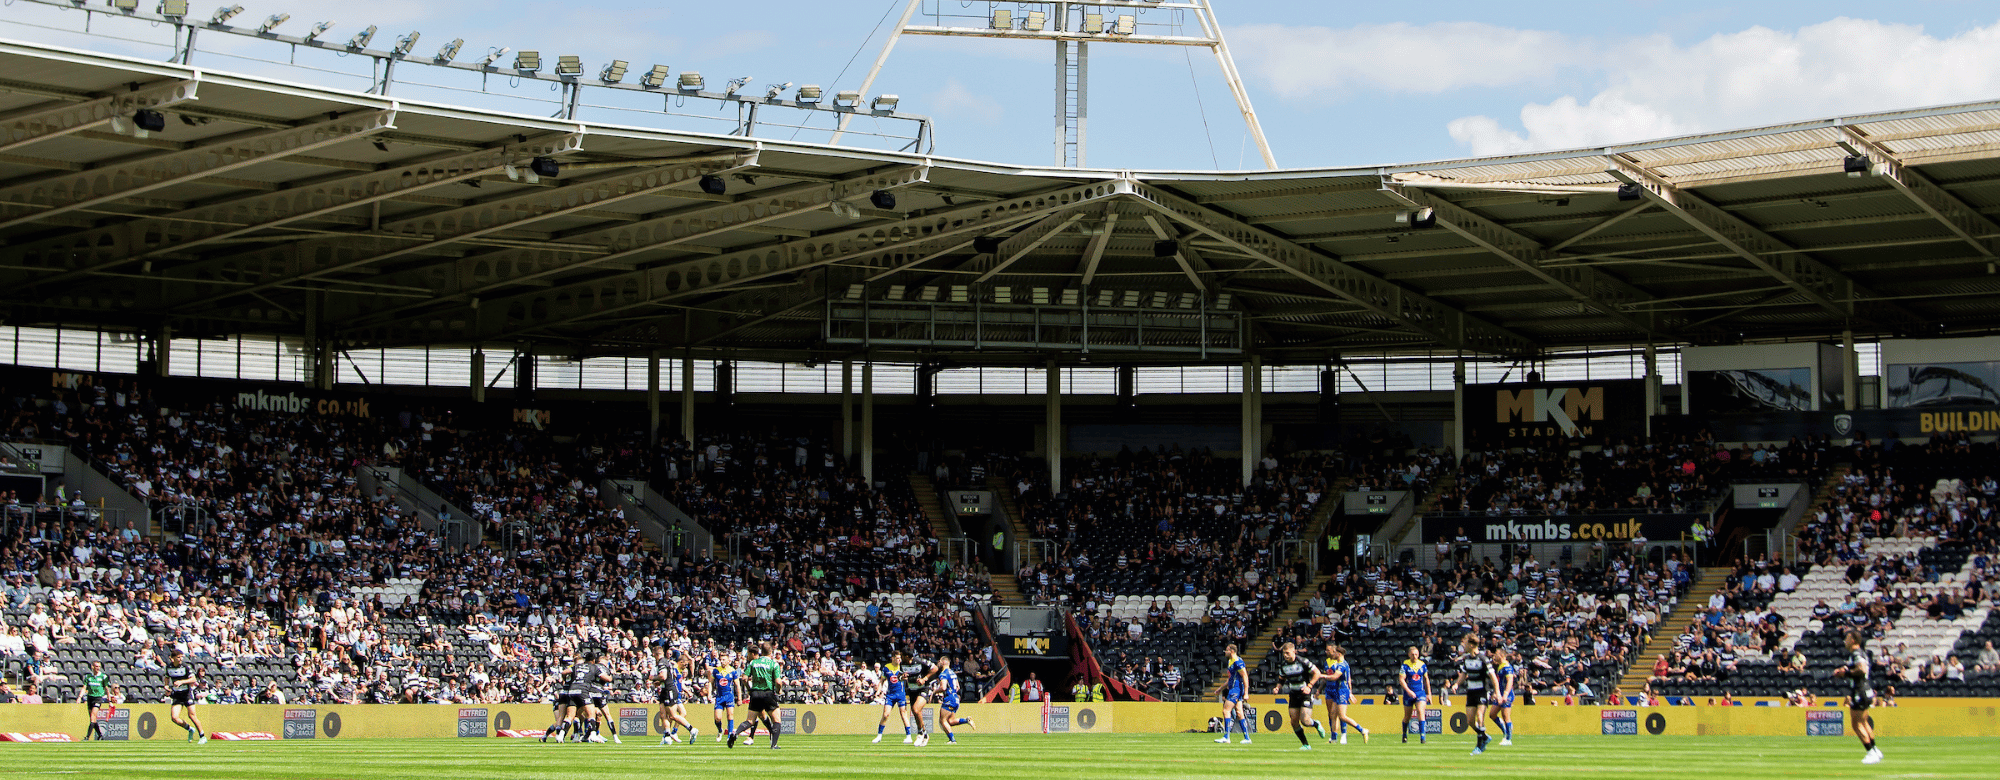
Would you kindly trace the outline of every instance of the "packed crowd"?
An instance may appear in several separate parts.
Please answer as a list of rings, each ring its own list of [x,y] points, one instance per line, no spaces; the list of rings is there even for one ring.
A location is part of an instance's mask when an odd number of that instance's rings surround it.
[[[144,501],[191,509],[181,535],[162,542],[52,511],[9,526],[0,551],[10,583],[10,628],[21,641],[21,664],[49,668],[66,648],[116,647],[139,670],[153,669],[171,646],[219,669],[251,671],[210,691],[217,702],[272,696],[309,701],[501,701],[540,696],[537,670],[584,645],[602,648],[615,666],[636,675],[675,631],[699,641],[773,640],[793,650],[801,671],[822,658],[852,670],[890,649],[975,659],[985,646],[963,607],[990,590],[984,577],[943,561],[905,485],[873,488],[839,467],[805,473],[769,457],[767,441],[745,436],[687,449],[684,476],[666,489],[743,536],[741,555],[731,562],[663,554],[596,493],[603,476],[620,462],[650,460],[643,448],[556,437],[520,428],[461,429],[444,416],[412,411],[379,420],[238,409],[224,402],[162,406],[133,379],[108,379],[108,386],[10,396],[10,432],[64,441]],[[487,540],[513,535],[505,545],[451,545],[384,493],[363,496],[354,468],[375,462],[402,465],[483,525]],[[899,612],[886,595],[913,596]],[[381,594],[401,582],[406,600]]]

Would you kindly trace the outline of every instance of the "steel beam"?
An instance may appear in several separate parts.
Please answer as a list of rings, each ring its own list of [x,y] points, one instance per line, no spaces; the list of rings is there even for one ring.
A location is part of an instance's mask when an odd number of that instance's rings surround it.
[[[1938,185],[1927,176],[1903,164],[1896,154],[1850,126],[1842,126],[1849,152],[1863,154],[1872,161],[1871,174],[1887,181],[1919,208],[1986,258],[1996,258],[1995,241],[1990,236],[2000,235],[2000,226],[1973,207]]]
[[[0,220],[0,230],[60,214],[107,204],[170,186],[209,177],[377,133],[394,127],[396,112],[392,110],[359,111],[336,119],[293,128],[249,135],[222,142],[0,189],[0,208],[17,215]]]
[[[1563,294],[1643,333],[1656,336],[1667,336],[1650,311],[1643,320],[1628,313],[1623,307],[1653,299],[1651,294],[1597,269],[1581,264],[1549,265],[1561,256],[1532,239],[1458,205],[1433,192],[1405,186],[1385,180],[1382,187],[1384,193],[1415,209],[1432,208],[1438,225],[1483,248]]]
[[[1502,354],[1527,354],[1539,350],[1535,341],[1345,263],[1270,232],[1216,212],[1149,185],[1133,183],[1133,192],[1167,216],[1318,288],[1365,307],[1378,315],[1452,348]]]
[[[161,82],[141,87],[137,90],[78,103],[69,103],[19,112],[0,118],[0,152],[7,152],[19,147],[89,129],[122,117],[129,118],[139,110],[162,108],[197,99],[199,77],[195,79]]]
[[[1712,240],[1841,319],[1880,320],[1889,325],[1912,325],[1923,322],[1922,317],[1891,301],[1873,301],[1884,317],[1867,317],[1860,314],[1856,303],[1879,297],[1839,271],[1773,237],[1744,220],[1694,194],[1673,185],[1630,160],[1618,155],[1604,157],[1608,164],[1606,173],[1625,183],[1636,185],[1644,196]]]

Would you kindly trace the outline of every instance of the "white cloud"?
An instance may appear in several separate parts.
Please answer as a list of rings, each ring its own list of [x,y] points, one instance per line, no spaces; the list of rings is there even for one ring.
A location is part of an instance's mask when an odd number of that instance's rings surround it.
[[[2000,97],[2000,22],[1943,38],[1927,35],[1921,27],[1839,17],[1790,32],[1757,27],[1720,35],[1683,47],[1661,37],[1641,39],[1606,51],[1603,89],[1587,99],[1567,96],[1522,107],[1517,130],[1485,115],[1454,120],[1447,128],[1453,138],[1477,155],[1607,144],[1678,134],[1776,123],[1785,121]]]
[[[999,102],[991,97],[973,91],[956,78],[949,78],[942,87],[925,100],[925,104],[931,106],[939,117],[985,125],[990,125],[1002,119],[1003,110]]]
[[[1359,90],[1434,94],[1472,87],[1492,87],[1546,79],[1594,58],[1593,47],[1555,32],[1513,29],[1472,22],[1448,22],[1417,25],[1399,23],[1338,29],[1261,24],[1229,29],[1232,50],[1249,76],[1276,89],[1285,98],[1339,99]]]

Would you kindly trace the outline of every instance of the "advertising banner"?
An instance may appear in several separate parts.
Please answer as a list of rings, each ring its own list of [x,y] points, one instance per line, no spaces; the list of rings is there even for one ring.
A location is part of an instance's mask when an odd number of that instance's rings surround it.
[[[1804,367],[1788,368],[1738,369],[1706,371],[1689,371],[1688,376],[1691,410],[1700,415],[1770,411],[1810,411],[1814,409],[1812,369]]]
[[[1884,367],[1882,379],[1886,387],[1887,408],[1911,408],[1945,406],[2000,406],[2000,362],[1992,361],[1969,362],[1892,364]]]
[[[1423,540],[1427,543],[1455,540],[1462,533],[1472,543],[1576,541],[1585,542],[1623,542],[1642,537],[1653,541],[1676,540],[1690,533],[1693,522],[1706,516],[1693,514],[1608,514],[1604,515],[1454,516],[1428,516],[1423,519]]]
[[[1642,379],[1564,383],[1505,384],[1468,386],[1465,391],[1465,412],[1468,438],[1488,447],[1515,446],[1541,442],[1568,441],[1578,442],[1644,434],[1645,392]]]

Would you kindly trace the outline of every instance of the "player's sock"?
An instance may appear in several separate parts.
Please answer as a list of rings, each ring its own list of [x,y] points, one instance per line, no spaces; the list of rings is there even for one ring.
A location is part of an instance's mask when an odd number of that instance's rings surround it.
[[[1303,726],[1295,726],[1294,730],[1295,734],[1302,745],[1309,745]]]
[[[1238,730],[1246,739],[1250,737],[1250,732],[1248,728],[1248,723],[1242,716],[1238,716],[1235,720]]]
[[[736,724],[733,718],[727,720],[727,731],[732,734],[736,732]]]
[[[952,726],[969,725],[972,721],[968,718],[958,718],[952,722]]]
[[[906,737],[912,735],[912,727],[906,724],[904,727]]]
[[[886,724],[878,724],[877,736],[879,736],[884,734],[886,728]]]
[[[1339,729],[1341,734],[1345,734],[1348,733],[1348,724],[1344,721],[1340,721],[1338,724]]]
[[[1871,751],[1875,749],[1876,745],[1873,740],[1869,740],[1864,743],[1864,748]]]
[[[1513,725],[1510,721],[1502,724],[1503,738],[1509,740],[1512,738]]]

